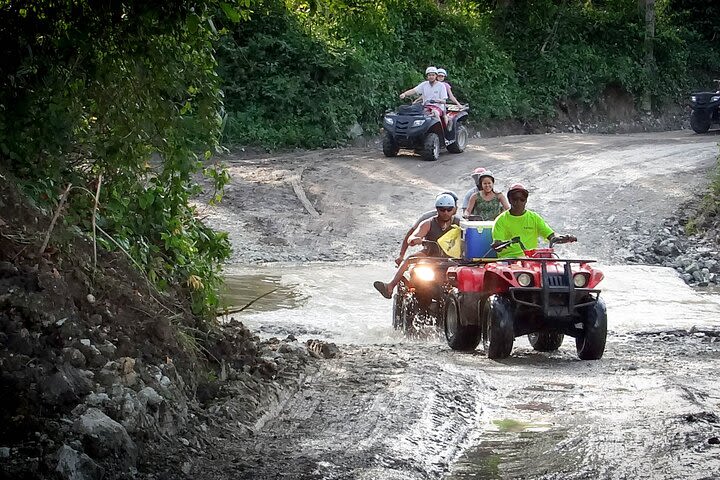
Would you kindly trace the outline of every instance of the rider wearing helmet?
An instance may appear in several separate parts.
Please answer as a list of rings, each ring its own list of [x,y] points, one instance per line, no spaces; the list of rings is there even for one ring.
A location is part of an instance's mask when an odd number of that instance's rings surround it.
[[[461,105],[459,101],[457,100],[452,92],[452,86],[447,80],[447,71],[442,68],[437,68],[437,81],[445,84],[448,96],[449,99],[457,105]]]
[[[556,236],[554,232],[540,215],[533,211],[525,209],[529,193],[526,187],[519,183],[514,183],[508,190],[507,196],[510,204],[510,209],[500,214],[496,219],[492,231],[493,247],[497,247],[501,243],[519,237],[524,247],[529,250],[536,249],[538,245],[538,236],[557,243],[564,243],[577,241],[576,237],[570,235],[562,236]],[[511,244],[498,252],[498,258],[512,258],[525,256],[523,250],[519,244]]]
[[[468,200],[467,207],[462,214],[466,217],[473,216],[475,220],[488,221],[492,221],[501,213],[510,208],[507,200],[503,194],[494,190],[494,177],[491,171],[481,168],[477,168],[471,175],[477,187]]]
[[[437,210],[431,210],[422,214],[415,222],[406,233],[403,239],[400,252],[398,256],[395,260],[396,265],[400,265],[402,262],[408,246],[407,242],[409,238],[418,226],[424,221],[431,218],[437,214]],[[443,191],[436,198],[444,194],[448,194],[454,198],[457,206],[458,197],[453,191]],[[461,218],[455,214],[455,218],[460,222]]]
[[[434,216],[421,222],[410,237],[406,242],[410,246],[420,245],[425,240],[436,242],[454,226],[459,224],[459,220],[455,215],[457,208],[456,197],[448,193],[443,193],[436,196],[435,203],[436,210]],[[393,279],[388,283],[377,281],[373,283],[374,288],[380,292],[385,298],[392,299],[392,293],[395,287],[401,280],[410,263],[406,259],[399,266]],[[422,248],[424,249],[408,258],[420,256],[445,256],[441,249],[435,244]]]
[[[440,120],[445,114],[445,106],[448,96],[445,84],[437,81],[437,68],[433,66],[426,67],[425,73],[427,80],[408,90],[400,94],[400,98],[403,99],[407,96],[414,94],[421,95],[423,104],[426,110]]]

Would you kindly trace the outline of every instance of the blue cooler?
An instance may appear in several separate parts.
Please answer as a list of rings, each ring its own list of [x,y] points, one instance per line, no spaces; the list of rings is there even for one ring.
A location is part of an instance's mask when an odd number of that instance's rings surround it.
[[[492,230],[494,223],[493,221],[472,221],[464,220],[460,222],[460,226],[463,232],[462,236],[463,240],[463,258],[470,260],[476,258],[497,258],[497,253],[491,249],[492,239]]]

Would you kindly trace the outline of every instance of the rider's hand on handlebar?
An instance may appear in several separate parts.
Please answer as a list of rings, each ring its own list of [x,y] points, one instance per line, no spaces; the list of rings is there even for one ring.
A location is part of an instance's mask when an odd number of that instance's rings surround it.
[[[570,235],[561,235],[559,236],[555,236],[552,240],[552,244],[560,244],[576,242],[577,240],[576,236]]]

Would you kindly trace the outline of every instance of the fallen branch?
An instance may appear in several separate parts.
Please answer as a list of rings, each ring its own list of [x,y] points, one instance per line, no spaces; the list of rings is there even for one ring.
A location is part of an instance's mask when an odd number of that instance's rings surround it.
[[[70,191],[72,187],[72,183],[69,183],[66,188],[62,195],[58,206],[51,221],[50,225],[42,245],[39,251],[39,256],[42,256],[46,249],[49,242],[50,237],[54,228],[55,224],[66,201]]]
[[[219,316],[221,314],[226,316],[232,314],[241,312],[248,308],[253,304],[261,299],[278,290],[280,288],[275,288],[257,297],[248,303],[241,307],[237,307],[232,309],[226,309],[218,313]]]
[[[290,177],[290,182],[296,195],[310,215],[314,217],[319,218],[320,214],[315,210],[313,206],[308,199],[302,186],[300,183],[300,179],[302,174],[302,169],[298,174]]]

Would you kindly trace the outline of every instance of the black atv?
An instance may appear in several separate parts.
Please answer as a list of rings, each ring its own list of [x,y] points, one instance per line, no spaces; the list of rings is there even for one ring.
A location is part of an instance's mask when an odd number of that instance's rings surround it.
[[[383,152],[385,156],[390,157],[396,156],[401,148],[412,149],[427,161],[435,161],[439,159],[440,149],[444,146],[450,153],[462,153],[466,147],[468,134],[464,122],[467,117],[469,109],[468,105],[448,105],[448,117],[453,129],[448,131],[443,125],[441,120],[426,112],[422,104],[413,104],[411,105],[402,105],[395,111],[388,111],[385,115],[383,121]]]
[[[714,92],[700,92],[691,94],[690,106],[692,109],[690,117],[690,124],[692,129],[697,133],[704,133],[708,131],[712,123],[716,123],[720,124],[720,80],[715,80],[718,84],[718,91]]]

